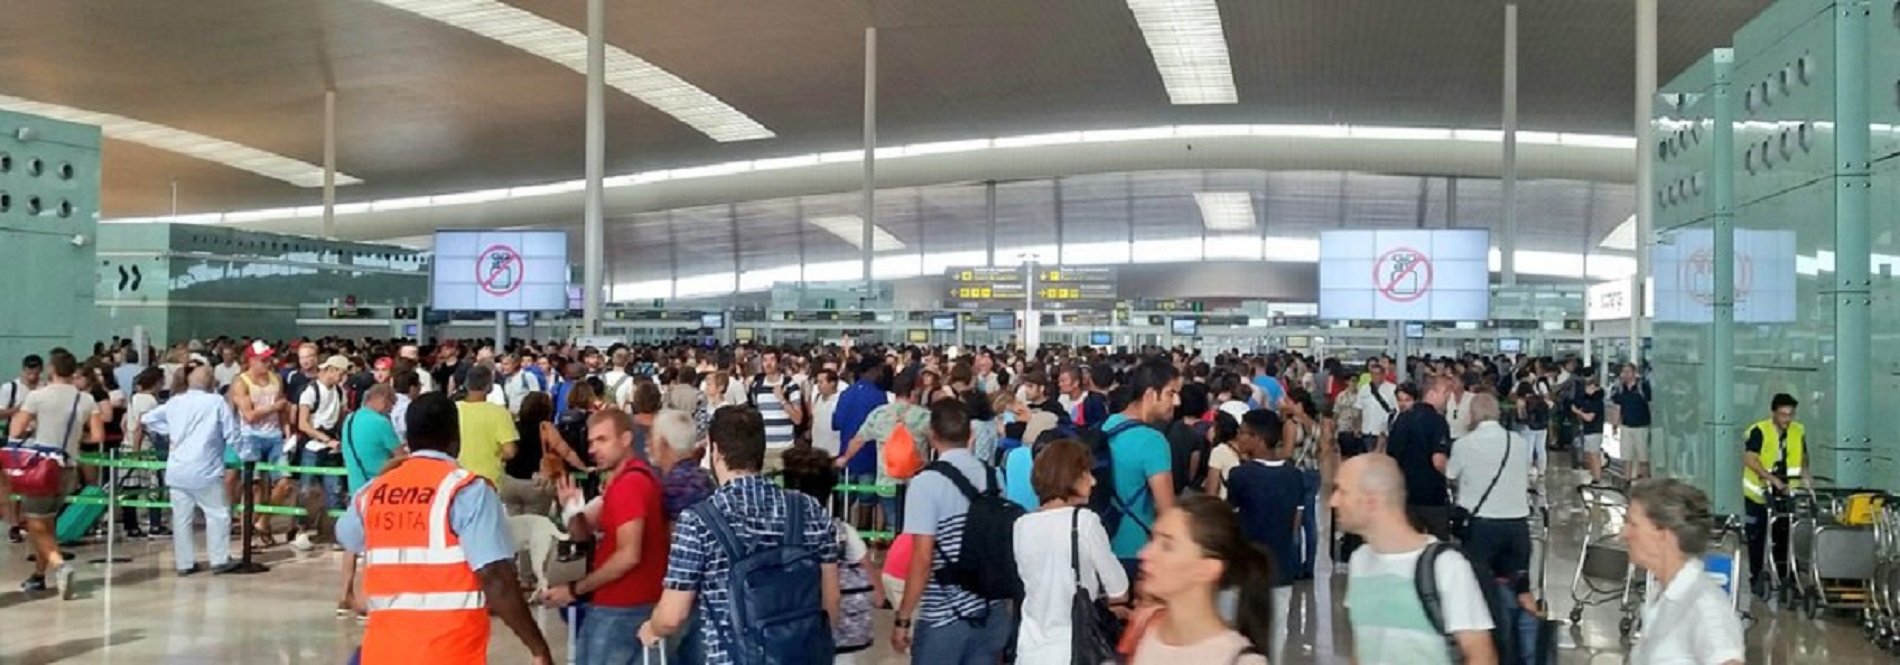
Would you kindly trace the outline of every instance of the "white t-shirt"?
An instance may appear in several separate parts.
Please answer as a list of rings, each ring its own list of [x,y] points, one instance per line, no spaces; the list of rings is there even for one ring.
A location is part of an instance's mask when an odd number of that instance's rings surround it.
[[[339,388],[326,386],[320,381],[312,381],[303,391],[298,401],[299,407],[307,407],[311,409],[311,425],[321,430],[331,430],[336,428],[339,422],[343,404],[342,394]]]
[[[121,430],[126,437],[128,444],[131,440],[131,436],[144,414],[158,407],[158,401],[155,395],[147,393],[134,393],[129,401],[128,407],[121,422]],[[149,448],[151,444],[148,436],[140,442],[143,447]]]
[[[613,405],[625,405],[630,402],[634,384],[633,376],[621,369],[615,369],[606,373],[601,377],[605,391],[609,394]]]
[[[1745,662],[1745,646],[1742,626],[1730,598],[1716,581],[1708,577],[1701,560],[1691,559],[1678,573],[1663,593],[1651,598],[1642,609],[1644,633],[1632,650],[1629,662],[1635,665],[1717,665],[1730,661]]]
[[[1240,465],[1241,461],[1237,452],[1231,444],[1220,444],[1215,446],[1209,454],[1209,465],[1210,473],[1214,474],[1222,480],[1219,490],[1219,497],[1225,499],[1227,495],[1226,481],[1229,472]]]
[[[1392,384],[1376,380],[1369,384],[1360,388],[1357,401],[1361,414],[1361,433],[1366,436],[1381,436],[1386,434],[1388,425],[1394,411],[1398,408],[1396,388]],[[1383,398],[1385,406],[1381,405],[1379,398]],[[1379,392],[1376,398],[1373,393],[1374,389]]]
[[[1455,441],[1463,438],[1470,430],[1473,424],[1469,422],[1470,410],[1475,394],[1467,391],[1457,398],[1449,398],[1447,402],[1446,417],[1450,438]]]
[[[1477,507],[1483,497],[1483,506],[1473,516],[1494,519],[1521,519],[1529,516],[1528,481],[1530,453],[1526,439],[1509,434],[1494,419],[1483,422],[1454,444],[1446,468],[1446,478],[1457,481],[1456,504],[1469,510]],[[1486,498],[1484,494],[1494,475],[1498,478],[1496,486]],[[1504,458],[1509,449],[1509,459]]]
[[[1124,570],[1116,558],[1099,517],[1090,510],[1071,508],[1033,512],[1019,518],[1013,526],[1015,560],[1025,590],[1018,636],[1018,665],[1066,665],[1070,662],[1072,627],[1071,613],[1075,581],[1070,562],[1071,519],[1076,520],[1077,541],[1081,549],[1079,559],[1082,581],[1095,597],[1115,597],[1127,594],[1129,584]]]
[[[841,451],[841,432],[832,428],[832,420],[839,397],[837,393],[827,397],[813,393],[812,402],[811,438],[813,447],[826,451],[836,457]]]
[[[214,377],[217,387],[222,388],[230,386],[237,376],[242,373],[244,369],[241,363],[233,362],[226,364],[219,364],[214,367]]]
[[[1450,664],[1447,638],[1434,630],[1418,596],[1413,574],[1424,547],[1403,553],[1381,554],[1364,544],[1351,555],[1346,599],[1356,652],[1356,662],[1365,665]],[[1490,631],[1494,625],[1482,591],[1467,560],[1456,551],[1446,551],[1436,560],[1435,573],[1446,627],[1450,632]]]

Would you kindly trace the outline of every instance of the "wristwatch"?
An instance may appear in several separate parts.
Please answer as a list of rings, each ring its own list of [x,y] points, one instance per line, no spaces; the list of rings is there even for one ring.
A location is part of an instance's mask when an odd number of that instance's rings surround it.
[[[894,621],[895,628],[907,630],[911,628],[913,624],[912,620],[907,618],[896,618]]]

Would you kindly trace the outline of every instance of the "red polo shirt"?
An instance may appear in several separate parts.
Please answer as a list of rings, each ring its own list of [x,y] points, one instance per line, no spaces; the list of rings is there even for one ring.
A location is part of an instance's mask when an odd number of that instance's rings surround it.
[[[666,570],[671,531],[663,509],[663,490],[655,470],[636,457],[630,457],[615,474],[603,495],[599,528],[602,533],[595,551],[593,563],[596,569],[604,565],[618,547],[617,530],[632,520],[643,520],[639,563],[627,574],[593,591],[591,602],[599,606],[625,608],[655,604],[659,600]]]

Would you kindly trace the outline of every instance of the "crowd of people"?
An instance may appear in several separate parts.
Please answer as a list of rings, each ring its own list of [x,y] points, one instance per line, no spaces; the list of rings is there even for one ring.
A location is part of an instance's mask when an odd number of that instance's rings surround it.
[[[1409,381],[1399,382],[1393,357],[1349,363],[1297,354],[1077,348],[973,349],[847,344],[794,348],[452,342],[211,339],[157,351],[114,339],[83,360],[64,349],[24,359],[20,379],[0,386],[10,436],[71,453],[159,451],[172,519],[125,517],[128,536],[171,533],[180,576],[230,565],[231,506],[243,499],[309,508],[289,525],[258,517],[252,546],[319,547],[327,509],[343,509],[332,546],[346,550],[337,613],[367,617],[364,662],[484,662],[492,612],[543,662],[549,650],[527,607],[575,607],[577,663],[633,663],[653,649],[688,663],[850,662],[881,639],[918,663],[1285,662],[1294,585],[1315,575],[1322,548],[1335,548],[1348,574],[1346,603],[1358,663],[1534,662],[1541,606],[1530,584],[1530,500],[1552,448],[1576,447],[1591,476],[1601,478],[1603,425],[1617,424],[1630,475],[1642,474],[1651,393],[1639,367],[1624,367],[1610,395],[1577,362],[1515,356],[1406,359]],[[1641,484],[1642,558],[1672,572],[1664,583],[1696,585],[1692,552],[1706,540],[1707,500],[1678,481]],[[25,591],[73,587],[52,530],[64,493],[21,500],[9,517],[39,555]],[[585,543],[592,553],[584,573],[562,579],[536,556],[525,571],[515,561],[542,537]],[[268,471],[241,487],[240,461],[346,469],[346,476]],[[191,535],[197,512],[204,518],[208,565],[197,563]],[[78,465],[64,490],[104,482],[98,470]],[[1321,542],[1323,506],[1332,510],[1338,542]],[[889,635],[874,635],[875,611],[894,614]]]

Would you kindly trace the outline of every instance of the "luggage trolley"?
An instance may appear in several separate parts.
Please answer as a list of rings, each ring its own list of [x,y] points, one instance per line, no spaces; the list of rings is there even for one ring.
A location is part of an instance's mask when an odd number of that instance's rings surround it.
[[[1811,619],[1826,610],[1859,610],[1868,606],[1870,585],[1875,577],[1876,545],[1872,526],[1876,509],[1885,503],[1887,496],[1884,492],[1862,489],[1830,488],[1800,488],[1795,491],[1790,503],[1793,515],[1789,532],[1789,572],[1793,587],[1787,597],[1788,608],[1803,610]]]
[[[1870,641],[1876,646],[1900,654],[1900,504],[1888,500],[1878,512],[1873,527],[1876,552],[1874,577],[1870,584],[1869,601],[1863,612],[1863,626]]]
[[[1622,489],[1599,485],[1582,485],[1578,490],[1586,515],[1582,551],[1570,588],[1571,598],[1574,604],[1569,616],[1571,624],[1580,623],[1585,608],[1618,601],[1622,616],[1619,622],[1619,631],[1626,637],[1633,631],[1639,619],[1642,602],[1642,589],[1637,577],[1638,571],[1630,561],[1623,534],[1629,508],[1628,496]],[[1620,585],[1615,582],[1601,586],[1592,580],[1620,580]]]

